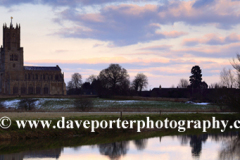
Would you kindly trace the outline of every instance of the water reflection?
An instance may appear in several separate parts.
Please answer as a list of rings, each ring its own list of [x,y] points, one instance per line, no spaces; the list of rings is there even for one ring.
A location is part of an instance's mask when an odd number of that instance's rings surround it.
[[[203,148],[209,147],[210,150],[214,150],[215,154],[217,154],[214,159],[220,159],[224,160],[233,159],[239,159],[240,155],[240,136],[238,132],[230,132],[232,133],[212,134],[192,135],[188,135],[172,136],[172,138],[168,136],[164,137],[158,137],[160,138],[159,142],[157,138],[142,139],[102,144],[95,145],[89,146],[75,146],[71,148],[67,148],[64,146],[55,149],[41,150],[31,150],[25,151],[18,153],[0,155],[0,160],[13,160],[34,159],[36,158],[41,159],[45,158],[62,159],[72,159],[65,156],[73,155],[77,155],[78,158],[74,158],[78,160],[80,155],[83,160],[84,155],[89,156],[94,154],[98,157],[101,155],[107,156],[108,159],[115,160],[123,159],[129,156],[140,154],[145,154],[149,156],[153,154],[162,156],[164,154],[168,155],[168,159],[173,159],[177,158],[180,159],[182,158],[176,157],[179,155],[185,155],[189,153],[192,158],[196,157],[206,159],[203,155],[204,152],[208,152],[208,150],[203,150]],[[219,147],[215,150],[217,143]],[[168,149],[172,147],[176,149]],[[177,156],[174,157],[173,154],[176,154]],[[205,143],[208,145],[203,145]]]
[[[9,154],[5,155],[0,155],[0,160],[23,160],[25,158],[51,158],[58,159],[60,156],[62,150],[61,148],[57,148],[57,149],[44,150],[38,151],[30,151],[18,153]]]
[[[202,149],[202,144],[206,142],[209,137],[212,141],[218,142],[221,141],[222,143],[223,141],[222,146],[225,146],[226,141],[230,141],[230,143],[232,142],[232,138],[234,138],[237,142],[239,138],[240,137],[238,132],[230,132],[228,133],[211,134],[193,135],[184,135],[178,136],[180,140],[182,146],[183,145],[187,145],[189,142],[189,144],[191,148],[191,152],[193,157],[199,157],[201,153]],[[226,159],[223,157],[225,157],[226,153],[223,153],[226,149],[223,149],[223,152],[222,150],[220,156],[222,159]],[[233,148],[235,149],[239,149],[240,152],[240,142],[239,142],[239,146],[235,145],[234,146]],[[228,150],[229,149],[229,145],[228,144],[227,148]],[[228,151],[226,152],[229,153]],[[231,144],[230,146],[232,146]],[[229,158],[225,158],[227,159]]]
[[[236,159],[240,159],[240,135],[239,135],[235,137],[230,138],[232,139],[227,139],[223,145],[221,150],[220,153],[220,159],[225,160]]]
[[[147,139],[141,139],[139,140],[134,140],[134,143],[137,149],[140,150],[144,150],[146,147],[147,143]]]
[[[180,140],[182,145],[186,145],[188,142],[189,144],[192,149],[192,151],[191,149],[192,156],[198,156],[196,157],[200,156],[200,155],[202,148],[202,143],[206,142],[206,141],[208,138],[208,134],[205,134],[201,135],[188,135],[180,136]]]
[[[97,147],[99,147],[99,150],[100,154],[108,156],[110,159],[114,160],[118,160],[121,156],[126,154],[129,148],[129,143],[128,141],[124,141],[122,142],[117,142],[105,144],[101,144]]]

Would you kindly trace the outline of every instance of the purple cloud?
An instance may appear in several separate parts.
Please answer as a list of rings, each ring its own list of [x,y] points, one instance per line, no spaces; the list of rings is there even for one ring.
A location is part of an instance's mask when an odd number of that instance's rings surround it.
[[[216,1],[214,0],[196,0],[194,4],[193,5],[194,8],[197,8],[204,7],[204,6],[212,4],[212,3]]]
[[[216,45],[224,45],[232,43],[240,42],[240,35],[238,35],[234,33],[231,34],[225,37],[221,37],[215,34],[208,34],[200,38],[196,38],[186,39],[183,40],[183,44],[186,46],[195,46],[199,44]]]
[[[83,13],[73,9],[67,9],[59,14],[57,21],[72,21],[77,26],[70,28],[64,28],[58,33],[64,37],[89,38],[110,42],[117,46],[122,46],[134,44],[141,42],[147,42],[155,40],[170,38],[175,38],[188,34],[180,31],[177,33],[170,32],[168,33],[161,30],[161,25],[172,24],[176,22],[183,22],[192,25],[197,25],[216,24],[217,27],[221,27],[225,26],[225,29],[230,28],[234,25],[239,24],[240,20],[240,16],[235,9],[237,5],[240,6],[240,3],[234,2],[234,7],[232,3],[226,6],[222,3],[207,2],[202,0],[193,2],[177,1],[168,2],[163,5],[150,5],[141,6],[134,4],[108,5],[104,7],[97,13]],[[216,39],[213,39],[207,43],[211,45],[225,43]],[[212,9],[215,7],[219,8],[223,7],[225,11],[219,9]],[[189,45],[195,45],[197,42],[189,42]],[[231,10],[231,12],[227,12],[226,11]],[[221,12],[226,12],[225,14]]]

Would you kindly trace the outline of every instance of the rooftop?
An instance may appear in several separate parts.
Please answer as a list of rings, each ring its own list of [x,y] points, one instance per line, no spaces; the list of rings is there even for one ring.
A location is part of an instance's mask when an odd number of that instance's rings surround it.
[[[24,70],[29,70],[44,71],[60,71],[61,70],[58,65],[56,66],[24,66]]]

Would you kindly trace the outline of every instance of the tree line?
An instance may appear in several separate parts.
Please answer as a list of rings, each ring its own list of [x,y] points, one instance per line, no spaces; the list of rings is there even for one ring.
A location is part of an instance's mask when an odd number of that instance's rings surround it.
[[[188,80],[183,78],[181,79],[180,80],[177,86],[177,88],[239,88],[240,90],[240,54],[237,54],[236,58],[233,58],[231,62],[233,69],[225,68],[222,69],[220,73],[220,82],[213,83],[209,85],[204,81],[202,81],[202,77],[201,70],[199,66],[196,66],[192,67],[191,72],[192,75],[189,78],[189,82]],[[174,88],[174,87],[175,86],[171,87]],[[190,85],[189,83],[190,81]]]
[[[108,68],[104,69],[100,72],[98,76],[94,75],[89,76],[86,80],[86,82],[82,83],[82,76],[78,73],[74,73],[72,76],[71,80],[68,82],[67,87],[68,94],[83,94],[83,92],[91,91],[95,91],[100,96],[122,95],[132,95],[142,91],[143,90],[147,88],[148,84],[148,79],[146,75],[142,73],[137,74],[132,82],[130,82],[130,77],[126,69],[122,67],[118,64],[110,64]]]
[[[67,92],[69,95],[74,94],[84,94],[84,92],[89,92],[86,94],[97,94],[100,96],[123,95],[141,95],[141,92],[145,89],[147,89],[148,83],[148,79],[146,75],[142,73],[138,73],[134,78],[132,82],[130,82],[130,77],[126,69],[122,67],[118,64],[110,64],[108,68],[104,69],[97,75],[90,75],[83,84],[82,80],[82,76],[78,73],[74,73],[71,78],[67,85]],[[238,53],[236,58],[232,60],[231,64],[235,70],[235,73],[233,70],[224,68],[223,69],[220,74],[220,82],[209,85],[204,81],[202,81],[202,72],[201,68],[197,65],[193,66],[191,70],[191,75],[188,80],[186,79],[181,79],[177,87],[178,88],[206,89],[207,88],[240,88],[240,56]],[[174,88],[174,86],[171,87]]]

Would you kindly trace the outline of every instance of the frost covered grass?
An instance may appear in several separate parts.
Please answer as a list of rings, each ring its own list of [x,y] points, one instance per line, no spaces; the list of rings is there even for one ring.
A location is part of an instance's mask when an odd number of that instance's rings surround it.
[[[120,108],[141,108],[145,109],[150,108],[160,109],[185,110],[190,110],[188,111],[195,110],[216,109],[220,107],[213,105],[208,104],[210,103],[198,103],[188,102],[184,103],[180,102],[164,101],[158,101],[136,100],[112,100],[106,99],[94,98],[93,101],[94,107],[95,109]],[[54,110],[58,110],[73,109],[74,107],[73,103],[75,99],[67,98],[33,98],[37,100],[35,103],[36,109],[44,110],[47,111]],[[20,101],[20,99],[5,99],[7,100],[2,100],[3,105],[7,108],[17,108],[18,104]]]
[[[162,101],[152,101],[134,100],[111,100],[97,99],[96,98],[94,107],[111,107],[118,108],[116,107],[125,108],[130,108],[128,107],[135,108],[150,108],[169,109],[216,109],[220,107],[213,105],[212,105],[208,103],[195,103],[191,102],[185,103],[180,102]]]
[[[75,99],[55,98],[33,98],[36,99],[35,104],[35,108],[37,109],[48,110],[61,109],[72,108],[73,106],[73,100]],[[5,108],[17,108],[20,101],[20,99],[6,99],[8,100],[3,100],[2,102]]]

